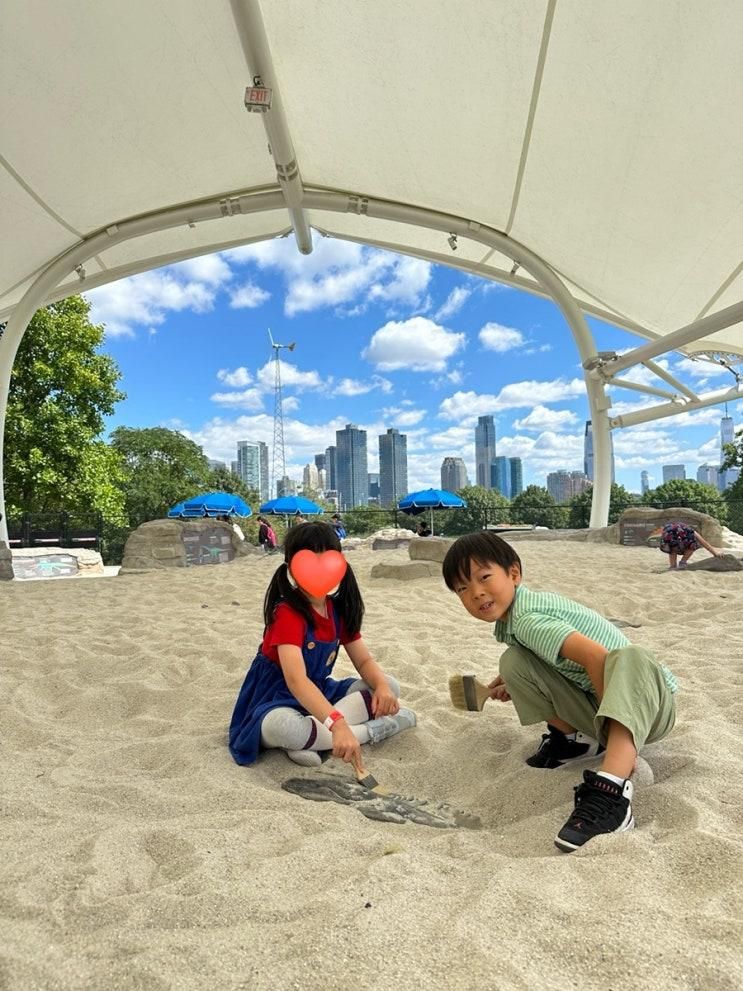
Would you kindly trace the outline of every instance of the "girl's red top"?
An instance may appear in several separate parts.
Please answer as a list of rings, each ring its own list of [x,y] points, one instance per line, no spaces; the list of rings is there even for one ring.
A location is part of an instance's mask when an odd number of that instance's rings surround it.
[[[270,660],[278,663],[278,646],[284,644],[295,645],[301,649],[304,644],[307,627],[306,620],[286,603],[282,602],[276,608],[273,621],[265,632],[261,648],[261,652]],[[331,600],[327,600],[328,617],[323,617],[313,609],[313,625],[315,638],[321,642],[329,642],[335,639]],[[343,621],[339,619],[339,627],[338,634],[342,645],[360,639],[361,634],[357,633],[353,636],[347,635]]]

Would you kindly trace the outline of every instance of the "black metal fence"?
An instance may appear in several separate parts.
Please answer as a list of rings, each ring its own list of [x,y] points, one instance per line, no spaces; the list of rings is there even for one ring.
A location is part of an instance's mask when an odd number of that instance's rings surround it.
[[[73,514],[64,512],[30,513],[8,517],[9,547],[14,548],[44,547],[81,548],[100,550],[103,530],[103,522],[100,514]]]

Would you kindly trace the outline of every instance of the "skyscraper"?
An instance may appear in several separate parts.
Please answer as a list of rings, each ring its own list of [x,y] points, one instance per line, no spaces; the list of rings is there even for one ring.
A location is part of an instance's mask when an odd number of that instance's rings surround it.
[[[686,478],[685,464],[673,464],[671,465],[665,465],[662,467],[663,479],[663,483],[678,479],[682,480]]]
[[[329,446],[325,452],[325,466],[327,474],[327,484],[329,490],[337,490],[336,467],[336,455],[337,451],[335,446]]]
[[[319,453],[314,455],[314,462],[319,472],[322,469],[326,469],[326,457],[327,457],[325,453]]]
[[[367,433],[353,424],[347,424],[344,429],[336,431],[336,451],[335,478],[340,510],[345,510],[362,505],[368,505]]]
[[[558,470],[547,475],[547,489],[557,504],[563,504],[569,501],[572,497],[572,483],[571,474],[565,470]]]
[[[649,483],[649,473],[645,470],[641,472],[641,494],[644,494],[649,491],[650,486]]]
[[[309,463],[304,466],[303,473],[303,489],[306,490],[310,489],[316,492],[319,488],[319,474],[316,465],[312,463]]]
[[[720,427],[721,449],[721,458],[720,465],[724,463],[726,456],[724,446],[728,444],[733,444],[735,440],[735,430],[733,418],[727,415],[727,404],[726,407],[726,415],[721,418]],[[720,491],[724,491],[732,485],[738,478],[740,474],[740,469],[736,467],[725,469],[721,467],[719,471],[718,482],[718,487]]]
[[[469,484],[467,476],[466,466],[462,458],[456,457],[445,457],[441,466],[441,486],[444,490],[455,492],[465,487]]]
[[[261,441],[245,441],[237,441],[237,469],[236,473],[244,483],[258,492],[261,501],[267,500],[269,496],[268,451],[267,445]]]
[[[592,421],[588,419],[585,423],[584,440],[584,474],[592,484],[594,480],[594,463],[593,442]],[[609,437],[610,441],[611,461],[611,483],[614,484],[615,480],[615,461],[613,445],[613,436],[610,431]]]
[[[491,488],[495,489],[507,498],[511,498],[510,475],[510,470],[509,459],[504,456],[497,456],[492,460],[491,471]]]
[[[408,491],[407,452],[407,436],[394,428],[389,428],[384,435],[379,435],[379,493],[380,507],[393,507]]]
[[[380,505],[380,478],[379,473],[368,473],[368,495],[369,503],[378,506]]]
[[[697,468],[697,482],[711,485],[716,488],[718,487],[718,482],[720,471],[719,466],[705,463]]]
[[[521,457],[513,457],[509,459],[510,467],[510,498],[512,499],[519,495],[523,490],[523,474]]]
[[[479,417],[475,432],[475,448],[476,484],[487,489],[491,488],[491,464],[496,455],[496,433],[493,415]]]

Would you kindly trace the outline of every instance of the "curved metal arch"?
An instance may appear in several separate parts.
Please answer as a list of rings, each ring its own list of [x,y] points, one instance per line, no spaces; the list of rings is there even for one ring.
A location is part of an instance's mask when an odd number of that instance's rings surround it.
[[[352,212],[402,224],[427,228],[471,239],[506,254],[532,275],[545,294],[551,297],[563,314],[574,336],[584,370],[594,440],[594,484],[590,526],[605,526],[608,517],[611,470],[609,403],[601,377],[593,367],[597,354],[594,339],[578,304],[550,265],[527,247],[491,227],[461,217],[349,192],[305,189],[303,208],[338,213]],[[73,246],[48,265],[35,280],[14,309],[0,343],[0,511],[3,515],[0,525],[0,540],[7,541],[2,463],[5,418],[11,371],[18,347],[33,315],[61,280],[96,253],[123,241],[157,231],[235,215],[276,210],[286,206],[283,193],[277,189],[272,191],[233,193],[161,211],[113,224]],[[202,247],[197,254],[208,252]]]

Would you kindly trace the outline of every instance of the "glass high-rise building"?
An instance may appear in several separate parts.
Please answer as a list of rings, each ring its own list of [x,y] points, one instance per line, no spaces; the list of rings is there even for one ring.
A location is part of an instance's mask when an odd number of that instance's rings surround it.
[[[268,448],[263,441],[237,441],[237,469],[236,473],[246,485],[254,489],[258,492],[261,501],[266,501],[269,497]]]
[[[641,472],[641,494],[644,494],[649,491],[650,487],[649,482],[649,473],[645,470]]]
[[[735,430],[733,418],[726,415],[721,418],[720,425],[721,458],[720,463],[722,466],[726,457],[724,446],[728,444],[733,444],[735,440]],[[718,478],[718,487],[720,491],[724,491],[736,482],[740,475],[740,468],[736,467],[726,469],[720,468]]]
[[[523,477],[522,460],[518,457],[513,457],[509,459],[510,467],[510,498],[512,499],[519,495],[523,490]]]
[[[325,469],[326,469],[326,453],[319,453],[314,455],[314,461],[315,465],[319,471]]]
[[[674,480],[682,480],[686,478],[685,464],[662,465],[663,483],[665,483]]]
[[[385,434],[379,436],[379,496],[380,506],[384,508],[393,507],[408,491],[407,450],[407,436],[394,428],[388,428]]]
[[[465,464],[462,458],[456,457],[445,457],[441,466],[441,485],[442,489],[453,492],[457,491],[468,486],[469,483]]]
[[[325,452],[325,467],[327,475],[327,484],[329,490],[337,490],[336,477],[336,455],[337,451],[335,446],[329,446]]]
[[[716,488],[718,487],[718,477],[720,473],[719,466],[705,463],[697,468],[697,482],[711,485]]]
[[[336,442],[335,487],[338,491],[339,509],[344,510],[368,504],[368,477],[367,436],[366,431],[353,424],[347,424],[344,429],[336,431]]]
[[[379,506],[380,502],[380,478],[379,473],[368,473],[368,496],[370,504]]]
[[[510,475],[510,468],[509,459],[504,456],[496,456],[493,460],[491,466],[491,488],[498,491],[507,498],[511,498]]]
[[[475,432],[475,450],[476,484],[487,489],[491,488],[491,466],[496,454],[496,433],[493,415],[479,417]]]
[[[594,480],[594,462],[593,443],[592,420],[585,421],[584,442],[584,473],[592,484]],[[613,436],[610,431],[609,437],[610,441],[611,461],[611,483],[614,484],[615,480],[615,459],[613,445]]]

